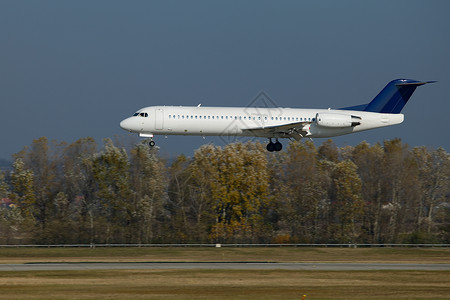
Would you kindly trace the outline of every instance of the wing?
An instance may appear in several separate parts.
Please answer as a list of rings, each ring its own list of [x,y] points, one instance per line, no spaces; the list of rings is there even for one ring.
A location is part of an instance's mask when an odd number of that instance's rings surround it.
[[[286,138],[293,138],[297,141],[304,137],[311,135],[309,129],[311,122],[295,122],[297,123],[292,123],[274,126],[260,127],[245,129],[243,129],[243,132],[251,133],[251,135],[259,137],[263,137]]]

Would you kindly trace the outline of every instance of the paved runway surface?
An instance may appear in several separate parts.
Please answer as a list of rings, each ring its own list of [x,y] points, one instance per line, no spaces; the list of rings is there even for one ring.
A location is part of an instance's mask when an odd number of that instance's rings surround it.
[[[191,262],[187,263],[181,262],[165,262],[157,263],[153,262],[145,263],[138,263],[43,263],[21,264],[0,264],[0,271],[24,271],[85,270],[143,269],[151,270],[186,269],[231,270],[308,270],[331,271],[348,271],[381,270],[413,270],[446,271],[450,271],[450,264],[399,264],[377,263],[269,263],[229,262],[225,263],[217,262]]]

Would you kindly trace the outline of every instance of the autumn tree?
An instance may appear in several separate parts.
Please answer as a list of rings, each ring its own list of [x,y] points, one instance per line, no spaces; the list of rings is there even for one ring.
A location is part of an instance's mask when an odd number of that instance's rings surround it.
[[[327,201],[326,189],[323,189],[321,177],[321,173],[318,167],[318,155],[317,150],[312,142],[306,142],[304,143],[290,143],[286,152],[283,166],[277,166],[284,169],[284,173],[280,184],[284,187],[284,191],[276,201],[280,202],[281,216],[281,228],[287,229],[292,242],[314,242],[319,238],[318,234],[320,230],[321,208],[324,201]]]
[[[354,146],[338,147],[329,139],[317,148],[311,141],[291,142],[283,152],[268,153],[260,143],[232,143],[222,147],[205,145],[196,150],[193,157],[179,156],[168,165],[159,155],[157,149],[150,150],[143,142],[125,150],[107,138],[100,150],[93,138],[83,138],[70,144],[50,142],[43,136],[15,155],[11,172],[0,173],[0,197],[4,203],[0,208],[0,241],[7,243],[150,243],[161,242],[204,243],[208,242],[249,243],[320,243],[341,242],[395,243],[450,242],[449,209],[450,156],[443,148],[432,150],[422,147],[411,149],[399,139],[388,140],[381,144],[369,145],[366,141]]]
[[[414,231],[416,217],[414,215],[417,210],[413,209],[418,202],[419,188],[417,167],[408,149],[408,145],[402,143],[400,139],[395,139],[384,142],[383,172],[384,179],[383,188],[383,195],[384,199],[382,208],[385,219],[384,226],[385,237],[384,242],[401,242],[401,235]]]
[[[335,198],[332,204],[334,207],[335,216],[339,229],[336,233],[335,239],[340,242],[356,242],[361,232],[362,218],[364,210],[364,206],[361,195],[361,181],[357,173],[357,166],[351,161],[347,160],[338,163],[333,174],[335,189]]]
[[[11,185],[8,197],[12,202],[11,211],[8,216],[9,225],[12,231],[16,231],[19,240],[30,241],[37,222],[35,217],[38,213],[36,205],[36,197],[34,189],[34,175],[32,171],[26,168],[22,158],[16,158],[13,164],[13,170],[10,177],[10,183]]]
[[[266,206],[269,201],[269,197],[268,193],[269,189],[266,153],[261,144],[243,143],[235,143],[225,146],[224,148],[216,147],[210,161],[215,169],[211,175],[211,194],[213,206],[216,216],[216,223],[212,226],[211,237],[217,241],[231,241],[236,242],[249,240],[254,242],[263,237],[264,237],[264,225],[262,221]]]
[[[210,228],[215,219],[214,217],[212,196],[211,191],[212,177],[215,171],[214,165],[210,162],[215,161],[217,152],[214,146],[210,145],[205,145],[196,150],[193,158],[189,160],[183,155],[179,156],[172,164],[169,169],[170,177],[168,211],[170,212],[173,231],[172,233],[182,241],[190,241],[205,242],[209,241],[208,234]]]
[[[33,141],[30,147],[26,147],[20,152],[14,155],[16,159],[20,159],[24,163],[24,168],[32,172],[33,176],[34,203],[33,206],[34,210],[33,215],[35,222],[39,225],[37,229],[39,233],[36,242],[41,243],[53,242],[52,233],[52,229],[48,225],[55,213],[54,197],[60,192],[61,186],[61,181],[59,181],[61,169],[59,168],[60,162],[60,149],[65,146],[65,142],[60,144],[53,142],[49,143],[47,137],[42,137]]]
[[[439,206],[447,202],[450,191],[449,179],[450,177],[450,156],[441,148],[431,152],[425,147],[415,147],[412,152],[418,168],[419,173],[420,197],[417,207],[417,233],[422,240],[417,242],[433,242],[432,233],[437,231],[435,227],[438,225],[435,221],[435,216],[437,215]],[[425,234],[429,237],[420,236]],[[441,210],[445,210],[444,206]]]
[[[148,146],[144,143],[140,143],[131,150],[130,157],[130,181],[131,197],[127,200],[131,203],[130,210],[130,237],[132,241],[139,243],[149,243],[155,240],[161,240],[162,218],[164,207],[164,203],[166,200],[167,180],[165,172],[165,166],[163,161],[157,157],[156,150],[149,151]]]
[[[361,179],[362,187],[362,192],[361,192],[364,203],[365,210],[364,217],[364,232],[362,238],[363,242],[374,243],[378,243],[383,242],[381,238],[382,210],[385,201],[382,188],[384,180],[384,165],[383,167],[384,150],[380,144],[376,144],[371,147],[367,142],[363,141],[353,149],[351,160],[356,164],[358,174]]]
[[[59,223],[70,223],[70,237],[65,237],[73,243],[93,243],[95,240],[95,226],[96,208],[98,203],[96,200],[96,186],[93,174],[93,160],[98,150],[97,144],[93,138],[89,137],[87,138],[82,138],[66,146],[62,152],[62,186],[61,190],[65,195],[60,194],[54,199],[57,206],[57,218]],[[64,195],[68,202],[68,206],[61,206],[66,208],[62,210],[56,199],[64,199]]]
[[[13,233],[11,231],[12,227],[12,217],[13,219],[12,212],[14,205],[7,203],[9,192],[9,187],[5,181],[5,177],[4,172],[0,171],[0,243],[4,244],[8,244],[14,237]]]
[[[319,160],[326,160],[331,162],[336,163],[339,161],[339,149],[331,139],[329,139],[325,141],[318,147],[317,154]]]
[[[110,139],[105,139],[105,143],[104,150],[93,159],[93,177],[97,185],[96,194],[99,204],[101,208],[98,212],[101,217],[97,217],[97,221],[100,222],[99,226],[104,226],[100,240],[104,242],[129,242],[131,237],[128,230],[132,217],[133,207],[129,200],[131,197],[131,192],[129,184],[129,165],[128,156],[125,150],[115,147]]]

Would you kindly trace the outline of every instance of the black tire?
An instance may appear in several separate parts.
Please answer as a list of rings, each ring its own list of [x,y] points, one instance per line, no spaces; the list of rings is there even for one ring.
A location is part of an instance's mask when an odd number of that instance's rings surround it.
[[[274,145],[274,150],[277,151],[277,152],[282,150],[282,145],[281,143],[277,141]]]
[[[270,152],[276,151],[275,150],[274,143],[268,143],[266,147],[266,149]]]
[[[152,147],[156,146],[155,145],[155,140],[154,142],[153,140],[149,142],[149,146]]]

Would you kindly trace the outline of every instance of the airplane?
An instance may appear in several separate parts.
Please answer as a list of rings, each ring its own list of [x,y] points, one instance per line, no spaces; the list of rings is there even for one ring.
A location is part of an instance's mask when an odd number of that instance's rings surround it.
[[[239,136],[268,138],[269,142],[266,147],[269,152],[282,151],[282,145],[278,139],[285,138],[298,141],[304,138],[327,138],[403,123],[404,115],[400,113],[417,87],[434,81],[419,81],[408,79],[397,79],[388,83],[372,101],[366,104],[335,109],[310,109],[288,108],[250,107],[204,107],[200,104],[196,106],[151,106],[140,109],[131,116],[120,122],[120,127],[128,132],[137,133],[141,137],[150,139],[149,143],[150,147],[155,147],[154,135],[217,136]]]

